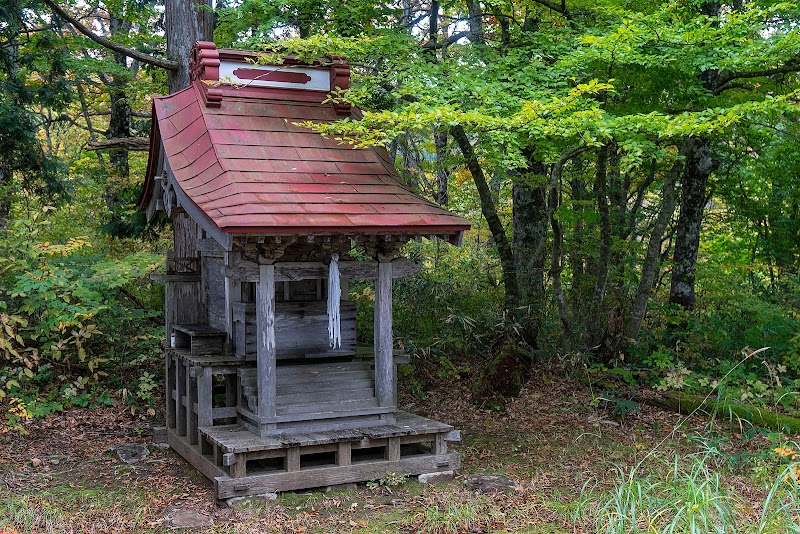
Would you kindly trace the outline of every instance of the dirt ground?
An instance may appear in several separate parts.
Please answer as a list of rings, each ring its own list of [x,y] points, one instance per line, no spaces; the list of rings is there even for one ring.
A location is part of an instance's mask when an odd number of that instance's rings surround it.
[[[411,480],[401,484],[366,484],[340,492],[313,491],[281,494],[276,502],[237,511],[215,504],[211,484],[172,451],[151,447],[148,458],[130,466],[118,461],[113,448],[124,443],[149,443],[158,417],[144,419],[120,408],[72,410],[26,424],[27,436],[7,435],[0,437],[0,532],[160,532],[169,530],[177,512],[194,514],[204,531],[219,532],[591,532],[591,526],[575,519],[574,511],[585,484],[611,485],[620,469],[627,470],[640,463],[642,470],[679,452],[688,454],[702,448],[692,436],[709,436],[706,420],[685,418],[643,405],[622,420],[613,420],[597,393],[567,379],[539,375],[500,413],[479,410],[471,403],[468,387],[460,385],[429,391],[424,398],[403,394],[402,409],[444,421],[462,430],[463,442],[452,447],[462,455],[462,469],[451,483],[426,486]],[[504,492],[481,495],[464,483],[472,476],[480,474],[499,474],[510,478],[516,487]],[[725,438],[713,446],[725,448],[728,455],[766,448],[769,444],[760,437],[746,439],[726,431]],[[731,476],[727,482],[757,503],[759,496],[746,480]]]

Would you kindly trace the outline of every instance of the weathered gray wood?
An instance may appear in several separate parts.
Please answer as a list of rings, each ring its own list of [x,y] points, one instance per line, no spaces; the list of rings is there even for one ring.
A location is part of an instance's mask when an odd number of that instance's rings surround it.
[[[224,277],[225,315],[227,339],[230,348],[236,343],[236,334],[234,324],[234,303],[241,301],[242,294],[241,285],[239,281],[232,278]],[[241,259],[241,253],[232,251],[225,253],[224,263],[226,267],[232,266]]]
[[[395,407],[391,406],[384,407],[376,406],[349,410],[347,411],[326,411],[306,412],[291,414],[278,414],[268,417],[261,417],[242,407],[237,408],[239,414],[242,419],[256,425],[263,425],[279,423],[287,423],[317,421],[326,419],[343,418],[347,417],[354,418],[379,414],[391,414],[395,411]],[[359,426],[359,420],[354,420],[352,425],[341,427],[344,428],[353,428]],[[327,429],[326,425],[321,422],[318,427],[308,427],[314,429],[318,428],[320,430]]]
[[[216,407],[212,408],[212,419],[219,419],[236,417],[237,413],[236,406],[229,406],[225,407]]]
[[[340,387],[347,387],[347,389],[332,389],[328,391],[320,391],[315,388],[310,389],[306,386],[306,391],[289,394],[281,394],[281,389],[278,387],[277,403],[278,407],[289,404],[302,404],[314,402],[321,400],[332,401],[358,400],[361,399],[374,399],[374,389],[371,383],[368,387],[356,388],[351,388],[349,383]]]
[[[247,474],[247,463],[246,454],[236,454],[233,463],[229,466],[230,476],[233,478],[244,478]]]
[[[393,264],[389,262],[380,262],[378,269],[378,279],[376,283],[375,312],[375,379],[376,395],[381,406],[386,407],[396,406],[395,366],[393,360],[392,303],[392,280]]]
[[[179,454],[202,474],[212,480],[218,477],[227,477],[227,474],[213,463],[201,455],[196,449],[170,429],[168,432],[168,442],[171,448]]]
[[[228,467],[236,463],[237,459],[235,453],[226,453],[222,455],[222,465]]]
[[[222,275],[221,269],[224,264],[223,259],[212,257],[202,257],[203,273],[206,286],[206,296],[208,309],[207,316],[208,324],[215,329],[227,332],[226,311],[226,296],[225,292],[226,286],[225,279]]]
[[[444,438],[446,441],[459,442],[461,441],[461,431],[459,430],[451,430],[445,434]]]
[[[336,414],[347,415],[355,411],[360,411],[367,410],[378,407],[377,400],[373,398],[363,399],[351,399],[340,401],[323,401],[324,397],[319,397],[313,401],[305,404],[290,404],[278,405],[276,411],[278,416],[301,415],[311,414],[315,415],[324,413],[327,414]]]
[[[204,367],[201,375],[197,377],[197,427],[203,427],[213,425],[213,411],[212,404],[213,400],[212,381],[213,379],[211,367]],[[198,439],[201,444],[203,438],[198,435]]]
[[[286,455],[286,463],[285,467],[287,472],[295,472],[300,471],[300,448],[296,446],[294,447],[288,447]]]
[[[432,441],[435,434],[449,432],[454,428],[450,425],[405,412],[397,412],[396,423],[392,425],[376,427],[368,426],[360,428],[316,430],[287,430],[279,434],[265,437],[260,437],[248,431],[240,425],[221,425],[199,429],[213,443],[219,446],[226,452],[250,452],[285,448],[289,446],[306,446],[330,444],[343,441],[356,442],[364,441],[363,447],[382,446],[381,440],[394,437],[415,437],[409,441],[402,440],[404,443]]]
[[[445,438],[446,434],[437,434],[433,442],[432,447],[432,453],[438,455],[447,454],[448,450],[448,444]]]
[[[176,388],[174,398],[176,409],[176,433],[180,436],[186,436],[186,408],[184,404],[183,399],[186,393],[187,373],[187,369],[182,360],[178,358],[176,363],[177,369],[175,384]]]
[[[389,461],[394,462],[400,460],[400,439],[397,437],[391,437],[393,438],[388,438],[388,442],[385,451],[385,458]]]
[[[185,398],[186,416],[186,441],[192,445],[198,444],[198,434],[197,415],[194,407],[197,401],[197,385],[196,380],[192,378],[188,368],[184,374],[185,378],[185,387],[186,394]]]
[[[194,283],[200,281],[201,277],[200,273],[181,273],[177,274],[150,274],[149,277],[151,280],[165,282],[189,282]]]
[[[201,238],[197,240],[197,249],[201,256],[209,257],[224,258],[225,251],[214,239],[208,238]]]
[[[290,281],[296,281],[309,279],[324,280],[328,278],[328,268],[323,262],[276,262],[275,267],[275,278],[277,282]],[[378,275],[378,261],[340,261],[338,265],[341,277],[351,279],[375,279]],[[259,271],[257,263],[247,260],[242,260],[232,266],[226,266],[223,270],[224,276],[244,282],[258,282]],[[393,277],[398,278],[412,275],[419,272],[421,265],[407,258],[397,258],[391,262],[393,266]]]
[[[177,406],[172,393],[176,385],[176,357],[169,351],[165,351],[165,371],[166,419],[166,426],[171,429],[176,427],[176,412]]]
[[[352,445],[350,441],[344,441],[337,444],[336,460],[336,464],[342,467],[351,465],[351,461]]]
[[[262,418],[274,417],[276,412],[276,373],[275,320],[275,269],[273,265],[261,265],[259,281],[257,289],[257,339],[258,399],[258,416]]]
[[[294,490],[364,481],[382,478],[389,472],[411,475],[439,471],[445,467],[449,470],[459,469],[460,461],[458,454],[451,453],[440,457],[429,455],[423,455],[405,458],[392,462],[384,460],[371,462],[361,462],[347,466],[312,468],[305,469],[295,472],[280,472],[251,476],[244,479],[233,480],[229,477],[216,477],[215,484],[217,499],[223,499],[238,496]]]
[[[323,357],[353,354],[356,347],[356,305],[351,302],[343,302],[340,309],[342,342],[341,348],[331,349],[329,345],[327,307],[326,301],[310,302],[275,302],[275,313],[276,358],[280,359],[304,357],[311,355],[315,357]],[[241,352],[243,343],[245,356],[257,352],[255,329],[255,303],[237,303],[234,307],[237,353]]]

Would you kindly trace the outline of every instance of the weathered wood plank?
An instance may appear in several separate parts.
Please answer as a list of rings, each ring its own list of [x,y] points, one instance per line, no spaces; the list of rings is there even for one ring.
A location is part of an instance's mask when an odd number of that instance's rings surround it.
[[[258,416],[262,418],[274,417],[276,408],[276,372],[275,319],[275,269],[273,265],[261,265],[257,294],[257,336],[258,340],[257,353],[258,385]]]
[[[300,459],[300,448],[296,446],[287,448],[286,463],[285,467],[287,472],[295,472],[300,471],[301,462]]]
[[[202,367],[203,371],[201,375],[197,377],[196,395],[197,397],[197,428],[213,425],[213,411],[212,404],[213,400],[212,381],[213,379],[211,367]],[[202,438],[199,434],[199,430],[195,430],[198,434],[198,442],[202,444]]]
[[[336,460],[336,464],[343,467],[351,465],[352,445],[350,441],[344,441],[337,444]]]
[[[391,414],[397,409],[393,406],[382,407],[377,406],[367,408],[355,409],[344,411],[327,411],[307,412],[292,414],[278,414],[268,417],[261,417],[242,407],[237,408],[239,415],[246,420],[257,425],[264,425],[272,423],[291,423],[303,421],[312,421],[326,419],[350,417],[353,418],[361,416],[383,414]],[[321,423],[320,428],[325,428]],[[352,428],[351,424],[348,428]]]
[[[388,442],[386,448],[385,458],[389,461],[394,462],[400,460],[400,441],[399,437],[391,437],[393,438],[388,438]]]
[[[393,358],[392,308],[392,280],[393,264],[389,262],[380,262],[378,268],[378,279],[376,283],[375,312],[375,381],[376,395],[381,406],[396,406],[396,399],[395,368]]]
[[[323,280],[328,278],[328,268],[323,262],[276,262],[275,267],[275,280],[279,282],[312,279]],[[341,277],[352,279],[375,279],[378,275],[378,261],[340,261],[338,265]],[[222,271],[225,277],[229,277],[244,282],[258,282],[258,263],[247,260],[242,260],[232,266],[225,266]],[[394,268],[392,277],[397,278],[414,275],[422,268],[419,264],[407,258],[398,258],[391,262]]]
[[[227,477],[226,472],[217,467],[213,462],[202,455],[192,446],[170,429],[168,432],[168,442],[171,448],[175,451],[207,478],[213,480],[218,477]]]
[[[206,288],[206,300],[208,308],[207,316],[208,324],[212,327],[227,333],[226,310],[225,280],[222,274],[222,269],[225,261],[221,258],[211,257],[202,257],[203,276],[205,280]]]
[[[313,402],[302,404],[291,404],[279,405],[277,408],[277,415],[282,416],[315,414],[314,415],[323,413],[328,414],[341,414],[341,416],[345,416],[355,411],[359,412],[378,407],[377,400],[373,398],[363,399],[351,399],[340,401],[323,401],[320,397]]]
[[[342,347],[334,350],[330,348],[327,328],[328,318],[326,301],[309,302],[276,302],[275,313],[276,358],[305,357],[310,354],[321,357],[352,354],[356,347],[356,305],[351,302],[343,302],[340,309],[341,319]],[[255,333],[256,327],[255,303],[239,303],[234,305],[234,316],[236,324],[237,353],[242,351],[246,354],[255,354],[257,341]]]
[[[197,249],[202,256],[209,257],[223,258],[225,253],[224,248],[212,238],[201,238],[197,240]]]
[[[232,278],[224,277],[225,316],[227,339],[229,349],[231,344],[235,344],[234,309],[234,303],[241,301],[242,293],[241,282]],[[232,266],[241,259],[241,253],[232,251],[225,253],[224,260],[226,268]]]
[[[219,477],[215,479],[218,500],[238,496],[294,490],[364,481],[382,478],[389,472],[411,475],[439,471],[443,469],[454,470],[461,466],[458,454],[452,453],[441,457],[426,455],[403,458],[397,461],[380,461],[355,463],[349,466],[310,468],[294,472],[280,472],[251,476],[244,479],[233,480],[229,477]]]

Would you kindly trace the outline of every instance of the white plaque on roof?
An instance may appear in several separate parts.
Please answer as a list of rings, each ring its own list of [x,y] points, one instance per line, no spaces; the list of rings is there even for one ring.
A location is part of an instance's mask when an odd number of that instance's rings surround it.
[[[330,91],[330,71],[304,67],[284,66],[258,66],[237,62],[221,61],[219,69],[220,82],[225,83],[233,83],[247,86],[287,88],[307,90]]]

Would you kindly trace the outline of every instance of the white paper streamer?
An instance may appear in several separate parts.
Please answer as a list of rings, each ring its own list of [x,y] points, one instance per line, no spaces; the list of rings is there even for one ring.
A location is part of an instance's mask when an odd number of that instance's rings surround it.
[[[340,275],[338,267],[339,254],[332,254],[329,267],[327,308],[329,321],[328,326],[329,339],[331,348],[341,348],[340,302],[341,298]]]

